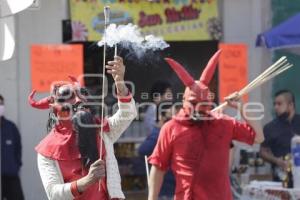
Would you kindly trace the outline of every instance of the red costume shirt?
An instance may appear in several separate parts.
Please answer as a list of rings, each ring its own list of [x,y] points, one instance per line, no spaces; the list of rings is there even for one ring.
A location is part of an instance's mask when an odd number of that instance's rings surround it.
[[[50,159],[57,161],[63,178],[65,183],[71,183],[71,191],[74,197],[74,200],[106,200],[110,199],[108,193],[106,181],[106,177],[101,180],[101,190],[98,189],[99,184],[97,183],[89,186],[84,192],[80,194],[77,189],[76,180],[81,178],[88,174],[88,170],[83,168],[81,162],[81,156],[78,148],[76,134],[73,129],[72,121],[68,120],[61,120],[41,142],[35,148],[38,153]],[[99,118],[95,118],[95,123],[103,125],[103,131],[109,134],[110,128],[107,120],[105,118],[102,122]],[[102,143],[102,158],[105,162],[106,152],[104,143],[98,134],[94,137],[97,142],[98,149],[100,149],[100,140]],[[132,97],[129,93],[128,96],[118,98],[120,102],[125,103],[131,102]],[[110,200],[117,200],[117,198],[113,198]]]
[[[80,159],[77,159],[73,160],[60,160],[58,161],[60,169],[62,173],[64,180],[65,183],[76,181],[84,176],[88,175],[88,170],[83,168],[82,164]],[[106,185],[106,178],[105,178],[101,180],[101,188],[99,191],[99,183],[97,182],[88,187],[82,194],[77,194],[77,191],[72,191],[73,195],[75,196],[74,200],[109,200],[108,195],[109,197]],[[102,158],[105,162],[105,149],[103,144]],[[95,139],[97,139],[98,147],[100,146],[99,137]]]
[[[232,198],[230,190],[230,186],[228,170],[228,165],[230,144],[232,140],[236,140],[242,142],[252,145],[254,143],[255,133],[249,125],[237,121],[224,115],[214,115],[213,120],[203,121],[198,123],[194,123],[187,120],[172,119],[163,126],[160,133],[158,141],[153,153],[148,161],[162,170],[167,170],[170,166],[176,179],[175,200],[231,200]],[[183,110],[181,110],[177,117],[184,115]]]
[[[36,148],[36,151],[44,156],[58,161],[59,167],[65,183],[69,183],[77,180],[83,177],[88,174],[88,170],[83,168],[81,161],[81,156],[78,147],[76,139],[76,134],[73,130],[71,121],[60,121],[60,123],[54,127],[51,131],[40,143]],[[108,193],[106,183],[106,178],[101,180],[101,189],[99,192],[99,184],[95,183],[87,188],[87,190],[80,194],[76,191],[77,188],[70,187],[74,197],[74,200],[109,200]],[[103,144],[102,159],[105,161],[106,152],[103,140],[101,140]],[[109,126],[106,120],[104,122],[104,131],[109,132]],[[95,139],[97,142],[98,150],[100,146],[100,138],[96,134]],[[96,119],[97,123],[100,123],[100,120]]]

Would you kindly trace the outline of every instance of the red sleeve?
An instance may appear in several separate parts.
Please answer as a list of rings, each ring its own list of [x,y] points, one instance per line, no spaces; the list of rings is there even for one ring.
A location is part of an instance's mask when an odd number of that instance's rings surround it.
[[[170,121],[162,127],[160,133],[159,132],[159,137],[156,145],[152,154],[149,158],[149,163],[156,166],[162,170],[166,171],[169,167],[171,158],[172,151],[171,132],[170,125],[171,121]]]
[[[77,197],[81,195],[81,194],[78,190],[77,186],[77,182],[75,181],[71,183],[71,192],[74,197]]]
[[[132,96],[130,92],[129,92],[127,96],[119,96],[118,94],[118,100],[123,103],[127,103],[131,102]]]
[[[254,144],[254,142],[256,134],[254,130],[253,130],[251,126],[246,123],[243,123],[236,120],[232,120],[233,126],[233,132],[232,139],[235,140],[252,145]]]

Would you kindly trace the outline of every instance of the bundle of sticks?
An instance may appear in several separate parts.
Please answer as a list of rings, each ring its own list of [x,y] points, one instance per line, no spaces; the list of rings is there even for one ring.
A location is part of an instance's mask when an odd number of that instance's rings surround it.
[[[284,56],[283,56],[272,65],[268,68],[256,78],[242,89],[236,93],[232,94],[225,98],[226,99],[235,98],[239,98],[246,94],[250,92],[267,81],[273,78],[278,75],[287,70],[293,66],[292,64],[288,63],[287,58]],[[221,110],[227,106],[229,104],[226,102],[224,102],[212,110],[212,112],[220,111]]]

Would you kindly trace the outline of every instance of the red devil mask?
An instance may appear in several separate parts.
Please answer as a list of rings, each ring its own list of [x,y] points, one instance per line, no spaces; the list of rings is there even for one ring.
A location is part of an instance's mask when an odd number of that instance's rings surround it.
[[[186,101],[193,103],[208,103],[213,101],[213,94],[209,89],[209,84],[214,74],[218,61],[219,55],[220,57],[221,50],[218,50],[209,61],[207,65],[201,75],[199,80],[195,81],[191,75],[187,72],[183,66],[174,60],[170,58],[165,58],[165,59],[178,76],[186,87],[183,98],[185,102]]]
[[[62,107],[62,103],[68,102],[70,104],[75,104],[79,102],[84,102],[86,101],[85,96],[88,94],[84,94],[84,92],[81,86],[79,81],[74,77],[72,76],[68,76],[72,83],[62,81],[53,83],[50,91],[51,95],[42,99],[38,101],[34,100],[35,90],[31,92],[28,98],[28,100],[31,106],[38,109],[48,109],[52,106],[56,111],[60,111]]]

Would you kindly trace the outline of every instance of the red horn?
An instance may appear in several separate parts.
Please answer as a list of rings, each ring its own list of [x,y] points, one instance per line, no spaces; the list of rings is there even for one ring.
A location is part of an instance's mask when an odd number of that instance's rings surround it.
[[[36,92],[34,89],[30,94],[28,98],[29,104],[33,107],[39,109],[49,109],[50,105],[49,105],[51,97],[46,97],[38,101],[36,101],[34,100],[34,96]]]
[[[68,78],[74,83],[79,83],[79,82],[76,77],[72,76],[73,75],[68,75]]]
[[[222,50],[218,50],[211,58],[208,63],[203,72],[202,73],[201,77],[200,78],[200,82],[205,85],[208,86],[214,74],[218,61],[221,51]]]
[[[192,76],[187,72],[183,66],[171,58],[165,58],[166,61],[171,67],[177,75],[181,80],[186,87],[188,87],[192,86],[195,82]]]
[[[71,75],[68,75],[68,77],[71,81],[73,85],[81,87],[84,85],[83,80],[84,79],[80,80],[79,80],[75,77]]]

